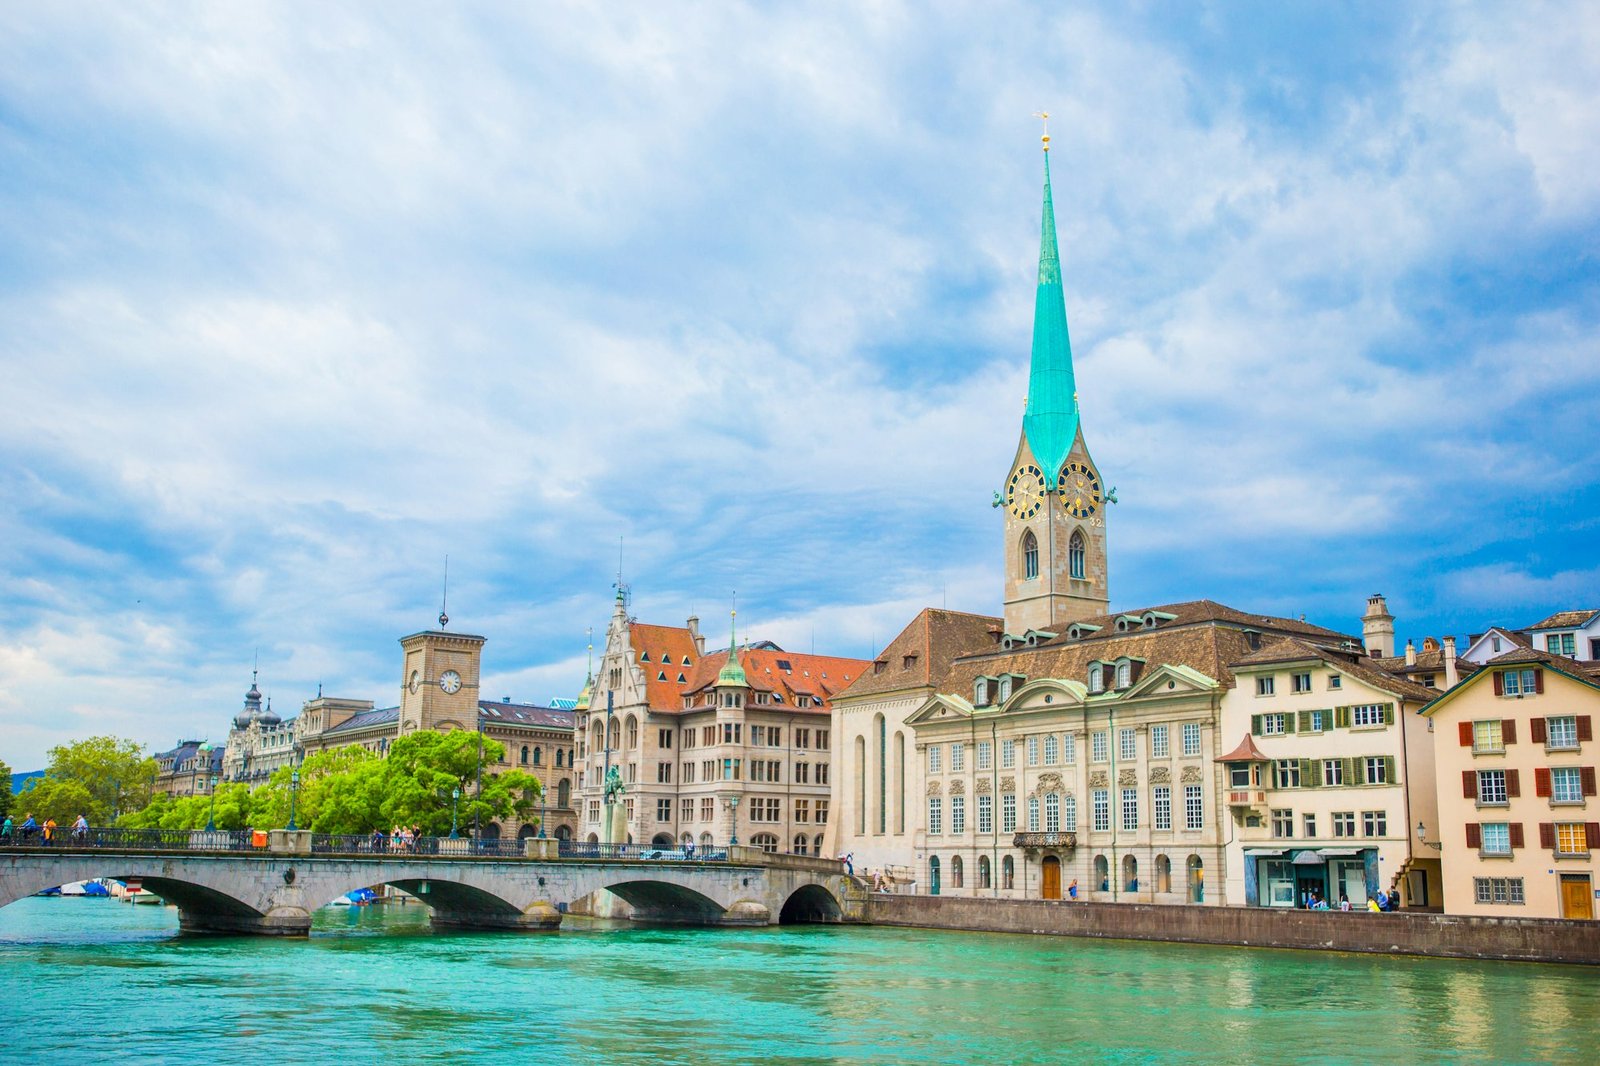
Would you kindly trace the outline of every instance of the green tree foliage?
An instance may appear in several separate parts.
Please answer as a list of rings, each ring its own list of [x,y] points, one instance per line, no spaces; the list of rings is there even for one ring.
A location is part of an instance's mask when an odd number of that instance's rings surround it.
[[[145,755],[143,747],[132,741],[109,736],[98,736],[52,748],[45,776],[32,782],[16,799],[17,808],[31,810],[40,821],[49,816],[66,826],[82,812],[95,825],[110,824],[116,812],[142,809],[150,803],[157,774],[156,760]]]
[[[11,778],[12,772],[10,768],[4,761],[0,759],[0,820],[10,813],[12,809],[14,797],[11,791]]]

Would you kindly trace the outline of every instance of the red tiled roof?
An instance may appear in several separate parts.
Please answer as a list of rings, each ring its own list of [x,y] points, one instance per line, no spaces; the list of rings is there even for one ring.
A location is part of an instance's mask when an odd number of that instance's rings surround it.
[[[665,626],[634,622],[630,626],[630,641],[641,669],[645,672],[648,703],[653,710],[675,710],[681,706],[681,692],[701,659],[692,634],[686,627]]]
[[[1255,745],[1251,735],[1247,732],[1238,746],[1231,752],[1216,758],[1214,762],[1267,762],[1272,761]]]
[[[830,712],[834,694],[844,689],[872,665],[869,661],[850,658],[788,652],[782,650],[741,648],[738,656],[752,691],[773,693],[782,697],[782,706],[806,713],[826,714]],[[723,650],[703,657],[671,706],[673,710],[681,709],[682,696],[699,692],[715,684],[727,657],[727,651]],[[809,696],[822,701],[821,706],[799,707],[797,696]]]
[[[847,696],[853,698],[903,689],[937,684],[955,658],[961,655],[993,648],[1003,623],[1002,618],[929,608],[919,613],[889,644],[850,686]]]
[[[1541,630],[1584,627],[1598,612],[1594,609],[1584,609],[1582,610],[1569,610],[1558,612],[1529,627],[1530,630]]]

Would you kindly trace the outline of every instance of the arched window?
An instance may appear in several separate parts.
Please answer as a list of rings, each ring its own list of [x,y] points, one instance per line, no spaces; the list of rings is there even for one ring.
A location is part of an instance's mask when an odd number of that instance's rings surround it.
[[[936,855],[929,858],[929,884],[930,894],[936,896],[940,894],[941,886],[941,868],[940,861]]]
[[[1109,891],[1109,868],[1106,856],[1102,854],[1095,856],[1093,865],[1095,882],[1098,891]]]
[[[964,887],[964,864],[961,856],[954,856],[951,861],[951,883],[953,888],[959,889]]]
[[[823,849],[824,839],[823,835],[819,833],[814,837],[813,844],[813,850],[812,854],[819,857],[823,856]]]
[[[587,842],[592,844],[600,842],[599,841],[598,835],[592,832],[588,835]]]
[[[1046,765],[1057,765],[1059,758],[1059,746],[1057,736],[1053,734],[1045,736],[1044,747],[1044,760]]]
[[[713,844],[713,835],[709,832],[702,832],[700,839],[700,846],[710,848]]]
[[[776,853],[778,849],[778,838],[773,834],[765,833],[755,835],[752,841],[753,846],[767,853]]]
[[[1155,864],[1156,878],[1155,891],[1159,893],[1171,893],[1171,864],[1170,859],[1166,854],[1157,855]]]
[[[527,745],[523,745],[520,750],[520,764],[526,766],[529,762],[529,748]]]
[[[1022,541],[1023,575],[1024,579],[1036,579],[1039,575],[1039,555],[1037,539],[1032,531],[1028,529],[1025,533]]]
[[[542,748],[534,747],[532,755],[532,763],[534,766],[538,766],[542,765]]]
[[[636,718],[630,714],[626,721],[627,749],[632,750],[638,746],[638,726]]]
[[[651,845],[652,849],[667,849],[672,847],[674,842],[670,834],[664,833],[658,833],[652,838]]]
[[[694,841],[694,837],[692,833],[686,832],[681,835],[681,843],[685,845],[693,845]]]
[[[1077,804],[1075,795],[1070,793],[1065,796],[1064,809],[1064,829],[1069,832],[1075,832],[1077,828]]]
[[[1001,676],[999,683],[999,689],[998,700],[1002,703],[1010,699],[1012,688],[1012,679],[1008,676]]]
[[[897,731],[895,735],[894,748],[894,786],[896,798],[895,811],[895,832],[902,835],[905,831],[905,740],[903,732]]]
[[[592,724],[592,741],[591,746],[594,751],[600,751],[605,748],[604,727],[603,723],[600,719],[596,719]]]
[[[1028,832],[1038,832],[1040,824],[1040,803],[1038,795],[1030,795],[1028,799]]]
[[[864,737],[858,735],[855,740],[854,748],[855,756],[855,800],[857,833],[863,836],[866,832],[866,744]]]
[[[1190,855],[1187,861],[1188,879],[1188,893],[1190,902],[1197,903],[1204,903],[1203,862],[1198,855]]]
[[[799,834],[795,836],[793,843],[793,854],[800,856],[806,856],[808,853],[808,837],[804,834]]]
[[[570,807],[570,780],[563,778],[558,785],[557,807],[565,809]]]
[[[572,831],[569,827],[563,825],[557,827],[554,836],[561,841],[565,841],[571,839]]]
[[[1060,797],[1057,793],[1051,792],[1045,796],[1045,832],[1056,833],[1061,831],[1060,816]]]
[[[886,718],[880,713],[874,717],[875,734],[877,793],[878,816],[876,820],[877,833],[882,834],[887,831],[887,813],[888,779]]]
[[[1075,530],[1069,542],[1069,562],[1070,576],[1074,579],[1085,579],[1085,541],[1081,530]]]
[[[1139,887],[1137,861],[1134,855],[1129,854],[1124,857],[1122,865],[1123,881],[1125,889],[1129,892],[1137,892]]]
[[[612,750],[620,749],[621,727],[620,720],[613,718],[610,723],[607,733],[607,743],[606,747]]]
[[[1088,677],[1088,690],[1092,693],[1098,693],[1104,691],[1104,668],[1102,664],[1097,663],[1090,665]]]
[[[556,761],[555,765],[557,769],[562,768],[564,764],[565,753],[563,749],[558,748],[556,751]]]
[[[978,887],[982,889],[988,889],[992,887],[992,874],[990,861],[987,856],[979,856],[978,871],[979,882]]]
[[[1015,869],[1013,857],[1009,855],[1002,857],[1002,888],[1008,890],[1014,889],[1015,885]]]
[[[1131,664],[1125,660],[1117,664],[1116,671],[1116,675],[1117,687],[1120,689],[1128,687],[1131,682]]]

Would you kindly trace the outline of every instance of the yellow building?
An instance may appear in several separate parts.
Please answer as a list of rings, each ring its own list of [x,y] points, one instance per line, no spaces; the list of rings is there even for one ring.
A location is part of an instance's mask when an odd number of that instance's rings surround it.
[[[1487,662],[1483,669],[1421,709],[1430,724],[1438,783],[1438,825],[1422,822],[1414,830],[1441,854],[1446,913],[1528,917],[1593,919],[1600,871],[1600,802],[1596,798],[1596,768],[1600,755],[1592,730],[1600,708],[1600,682],[1577,661],[1519,647]]]

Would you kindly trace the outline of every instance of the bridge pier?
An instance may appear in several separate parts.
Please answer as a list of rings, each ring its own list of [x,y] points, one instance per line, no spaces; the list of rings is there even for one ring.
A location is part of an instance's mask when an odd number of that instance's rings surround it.
[[[281,909],[265,915],[253,915],[186,909],[179,907],[179,929],[185,934],[233,935],[304,937],[309,935],[312,919],[310,914],[298,908]]]
[[[431,924],[437,928],[488,931],[498,930],[528,932],[559,931],[563,915],[552,905],[544,900],[531,904],[520,913],[449,910],[435,907],[431,915]]]

